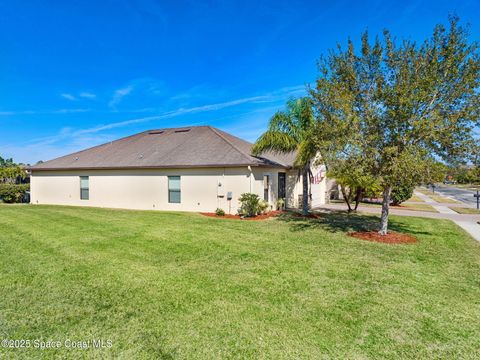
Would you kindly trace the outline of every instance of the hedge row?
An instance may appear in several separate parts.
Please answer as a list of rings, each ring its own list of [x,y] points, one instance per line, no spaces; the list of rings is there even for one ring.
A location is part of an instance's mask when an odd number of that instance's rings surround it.
[[[11,203],[18,203],[22,202],[25,197],[26,192],[30,190],[30,184],[0,184],[0,202]]]

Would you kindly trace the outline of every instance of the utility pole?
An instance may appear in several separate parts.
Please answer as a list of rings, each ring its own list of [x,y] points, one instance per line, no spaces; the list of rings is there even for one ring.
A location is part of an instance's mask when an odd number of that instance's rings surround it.
[[[476,198],[477,207],[477,210],[480,209],[480,196],[479,191],[477,188],[476,194],[472,195]]]

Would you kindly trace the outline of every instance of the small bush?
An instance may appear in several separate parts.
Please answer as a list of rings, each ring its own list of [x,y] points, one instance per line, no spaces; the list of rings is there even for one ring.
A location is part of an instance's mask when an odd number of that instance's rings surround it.
[[[260,200],[259,202],[258,209],[258,213],[260,213],[261,214],[266,212],[269,206],[268,202],[267,202],[264,200]]]
[[[279,210],[284,210],[285,202],[285,200],[283,199],[278,199],[276,203],[276,209]]]
[[[239,213],[247,217],[253,217],[257,215],[259,211],[259,204],[260,200],[258,195],[257,194],[249,193],[242,193],[239,199],[241,206],[239,212]]]
[[[30,184],[0,184],[0,198],[3,202],[8,203],[18,203],[22,202],[23,198],[24,198],[26,193],[30,188]]]
[[[394,187],[393,188],[391,194],[391,201],[393,205],[399,205],[412,197],[414,189],[414,187],[407,185],[398,185]]]
[[[219,208],[218,207],[215,211],[215,214],[218,216],[225,216],[225,211],[223,209]]]

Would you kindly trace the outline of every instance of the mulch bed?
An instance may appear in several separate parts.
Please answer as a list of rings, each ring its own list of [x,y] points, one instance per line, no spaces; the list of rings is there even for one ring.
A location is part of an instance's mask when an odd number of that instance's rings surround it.
[[[367,241],[378,242],[390,244],[409,244],[418,242],[416,238],[410,235],[399,233],[394,232],[390,232],[386,235],[381,235],[377,232],[373,231],[367,232],[352,232],[347,235],[359,239]]]
[[[231,219],[242,220],[264,220],[273,217],[277,216],[280,214],[284,213],[284,211],[272,211],[265,214],[258,215],[255,217],[246,217],[242,218],[240,215],[236,215],[226,214],[223,216],[219,216],[214,213],[203,212],[199,213],[204,216],[210,217],[221,218]]]

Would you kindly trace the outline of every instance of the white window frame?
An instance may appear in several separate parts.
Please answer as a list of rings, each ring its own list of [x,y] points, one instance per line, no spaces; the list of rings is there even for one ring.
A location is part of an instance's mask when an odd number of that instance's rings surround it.
[[[80,200],[87,201],[90,199],[89,192],[89,187],[90,189],[89,182],[89,176],[79,176],[80,194]],[[82,186],[82,180],[85,180],[86,178],[87,183],[87,187]],[[86,189],[86,197],[84,197],[84,192]]]
[[[181,194],[181,176],[179,175],[168,175],[167,178],[168,198],[168,203],[175,204],[181,204],[182,195]],[[170,189],[170,178],[178,178],[179,184],[179,189]],[[171,201],[171,192],[178,192],[179,194],[179,201]]]

